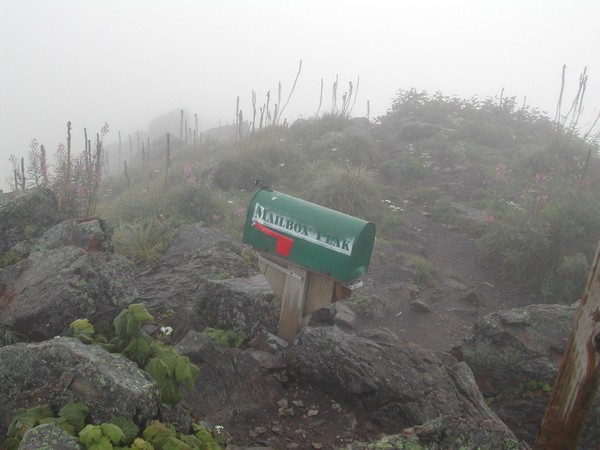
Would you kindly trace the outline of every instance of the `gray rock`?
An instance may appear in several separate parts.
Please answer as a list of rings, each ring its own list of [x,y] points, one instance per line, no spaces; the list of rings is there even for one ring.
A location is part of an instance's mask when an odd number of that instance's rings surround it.
[[[557,371],[556,362],[563,354],[576,311],[576,306],[550,305],[533,305],[525,307],[493,313],[481,318],[475,325],[472,335],[451,351],[457,358],[466,362],[476,376],[483,395],[492,396],[534,379],[541,382],[552,382]]]
[[[292,373],[309,378],[311,382],[339,393],[355,402],[360,402],[369,413],[369,418],[389,432],[396,432],[400,429],[421,424],[446,416],[462,417],[470,421],[474,430],[479,422],[489,420],[499,425],[492,430],[498,437],[515,439],[514,435],[487,406],[477,387],[472,374],[467,365],[459,362],[447,354],[429,351],[407,342],[402,341],[392,333],[384,329],[357,335],[348,334],[335,327],[308,328],[301,330],[291,344],[288,353],[288,367]]]
[[[50,249],[66,246],[74,246],[79,247],[89,252],[102,251],[113,251],[111,240],[113,232],[113,226],[104,219],[97,217],[83,219],[71,219],[64,221],[48,230],[36,243],[39,248]]]
[[[121,354],[111,354],[98,345],[86,345],[75,339],[69,338],[56,338],[41,343],[25,344],[17,344],[0,348],[0,399],[0,436],[4,436],[17,408],[28,408],[41,404],[47,404],[57,410],[68,403],[71,399],[85,403],[89,408],[88,420],[92,423],[97,424],[110,421],[112,415],[121,416],[131,419],[142,428],[150,420],[156,417],[160,400],[160,393],[156,384],[149,375]]]
[[[276,331],[278,322],[280,307],[264,275],[259,275],[248,248],[213,230],[199,227],[190,227],[179,234],[168,251],[166,257],[138,275],[136,301],[143,303],[159,316],[166,315],[173,328],[173,338],[176,343],[191,330],[200,331],[207,327],[226,329],[242,329],[251,338],[261,330]]]
[[[472,370],[481,391],[488,399],[490,406],[518,437],[531,445],[535,441],[571,330],[577,309],[577,304],[569,306],[561,305],[533,305],[490,314],[477,321],[472,334],[451,352],[457,357],[466,362]],[[580,439],[578,449],[596,449],[600,438],[600,403],[597,399],[590,412],[587,424]]]
[[[47,188],[38,187],[30,189],[16,195],[14,199],[0,205],[0,261],[11,248],[19,243],[24,242],[27,248],[50,227],[60,222],[62,218],[58,208],[58,202],[53,192]]]
[[[51,423],[40,425],[27,431],[24,435],[18,447],[19,450],[82,450],[86,447],[79,443],[77,438],[69,434],[58,425]]]
[[[77,319],[87,319],[94,325],[105,323],[111,324],[120,311],[133,302],[134,296],[133,269],[132,263],[121,256],[108,253],[89,253],[78,247],[68,246],[33,253],[26,259],[0,270],[0,324],[8,327],[29,340],[39,341],[68,333],[70,323]]]
[[[221,425],[227,429],[235,423],[237,416],[261,418],[264,410],[276,408],[276,401],[285,396],[285,392],[279,382],[251,356],[250,352],[245,352],[235,348],[224,348],[216,344],[207,336],[190,330],[183,340],[176,345],[175,350],[181,355],[189,357],[191,361],[199,367],[200,371],[192,392],[184,391],[184,405],[195,415],[200,415],[210,422]]]

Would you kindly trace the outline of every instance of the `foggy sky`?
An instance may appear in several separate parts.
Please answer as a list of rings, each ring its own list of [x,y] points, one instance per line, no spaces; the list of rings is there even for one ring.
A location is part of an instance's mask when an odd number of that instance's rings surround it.
[[[563,64],[568,65],[565,98],[573,98],[580,74],[587,65],[589,78],[585,106],[590,117],[600,104],[600,62],[596,49],[600,39],[600,0],[471,0],[372,0],[368,1],[348,0],[0,0],[0,188],[8,189],[9,155],[24,156],[33,137],[52,155],[60,142],[66,143],[66,121],[73,122],[73,150],[78,154],[82,147],[84,126],[93,137],[107,121],[111,130],[105,141],[116,142],[119,129],[123,135],[145,129],[150,119],[179,108],[198,114],[200,130],[234,121],[237,95],[246,118],[251,114],[251,92],[255,89],[259,106],[270,90],[273,98],[281,80],[283,100],[287,98],[302,59],[302,74],[284,115],[290,123],[297,118],[314,116],[318,106],[321,78],[325,89],[321,113],[331,108],[331,85],[339,75],[339,95],[348,89],[348,81],[360,83],[353,116],[366,116],[369,100],[371,118],[386,114],[399,89],[414,88],[463,98],[499,96],[504,87],[504,93],[554,116]]]

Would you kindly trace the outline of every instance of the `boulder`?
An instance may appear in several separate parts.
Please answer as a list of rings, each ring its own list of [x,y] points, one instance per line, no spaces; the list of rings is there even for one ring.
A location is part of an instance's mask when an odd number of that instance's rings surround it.
[[[471,336],[463,340],[451,353],[468,364],[474,374],[481,392],[488,397],[496,395],[534,380],[541,382],[552,382],[557,372],[557,364],[562,358],[578,306],[548,305],[531,305],[493,313],[480,318],[475,325]]]
[[[229,428],[241,417],[255,416],[259,419],[265,410],[274,408],[278,399],[286,395],[280,383],[270,374],[269,369],[264,369],[256,359],[256,350],[250,349],[245,351],[235,348],[223,348],[203,334],[191,331],[174,348],[181,355],[190,357],[188,358],[201,369],[192,392],[184,392],[184,404],[192,411],[192,415],[203,417],[206,421]]]
[[[89,407],[88,422],[95,424],[110,422],[112,415],[125,417],[132,420],[141,427],[157,416],[160,399],[160,392],[155,382],[134,363],[121,354],[113,354],[96,345],[86,345],[73,338],[60,337],[43,342],[27,344],[21,343],[0,348],[0,399],[0,436],[4,436],[17,408],[29,408],[46,403],[57,411],[71,400],[85,403]]]
[[[74,246],[79,247],[89,252],[104,251],[113,252],[113,247],[111,242],[113,231],[112,225],[104,219],[97,217],[88,217],[90,218],[72,219],[64,221],[49,229],[36,243],[37,248],[52,249],[65,246]]]
[[[32,242],[43,234],[49,228],[62,220],[58,207],[58,203],[54,194],[49,188],[37,187],[18,193],[15,198],[0,205],[0,262],[7,257],[7,253],[21,242],[20,248],[15,250],[19,258],[27,255]],[[0,264],[1,267],[6,264]]]
[[[488,407],[479,391],[468,366],[447,354],[425,350],[413,344],[402,341],[387,329],[372,330],[354,335],[345,333],[338,327],[305,327],[299,332],[288,350],[288,364],[290,373],[310,379],[311,383],[319,385],[361,404],[370,414],[370,418],[390,434],[416,425],[422,426],[431,421],[450,420],[445,418],[460,418],[466,422],[462,428],[466,433],[461,439],[469,439],[482,423],[490,423],[486,435],[489,442],[501,442],[505,440],[517,443],[515,436]]]
[[[86,447],[79,443],[78,439],[65,431],[58,424],[50,423],[46,423],[38,426],[27,431],[24,435],[19,445],[19,450],[82,450]]]
[[[77,319],[87,319],[94,325],[112,324],[114,318],[134,300],[133,266],[131,262],[121,256],[103,252],[90,253],[78,247],[66,246],[31,253],[29,257],[13,265],[0,269],[0,325],[7,327],[28,340],[39,341],[51,338],[55,336],[67,334],[71,322]]]
[[[190,330],[201,331],[208,327],[243,330],[252,338],[259,330],[276,331],[280,307],[265,277],[259,274],[248,247],[213,230],[194,226],[182,231],[171,245],[164,258],[146,270],[138,274],[136,302],[143,302],[157,318],[164,317],[165,323],[173,327],[173,341],[181,340]]]
[[[478,385],[491,408],[512,430],[516,436],[530,444],[536,439],[549,398],[571,331],[578,305],[545,305],[534,305],[493,313],[482,317],[476,324],[471,335],[450,352],[459,359],[467,363],[473,372]],[[600,403],[597,399],[592,409],[577,449],[596,449],[600,438]]]

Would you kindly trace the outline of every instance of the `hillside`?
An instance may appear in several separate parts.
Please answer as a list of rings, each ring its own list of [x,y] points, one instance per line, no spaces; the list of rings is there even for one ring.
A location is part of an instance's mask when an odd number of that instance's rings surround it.
[[[394,352],[384,345],[390,360],[405,350],[414,356],[398,365],[409,369],[433,358],[458,363],[446,353],[470,336],[477,321],[492,312],[541,303],[570,305],[580,296],[599,237],[598,191],[600,167],[594,137],[584,140],[575,126],[556,123],[526,107],[518,108],[508,99],[464,100],[403,90],[386,116],[373,121],[337,113],[295,122],[288,126],[242,127],[229,140],[206,136],[189,144],[165,139],[126,164],[119,162],[120,174],[99,182],[102,142],[77,157],[64,152],[56,174],[48,181],[56,195],[57,207],[46,211],[54,223],[63,216],[100,216],[116,226],[109,246],[136,263],[135,277],[154,276],[141,295],[153,308],[168,299],[186,299],[177,289],[187,290],[191,303],[197,302],[196,274],[186,259],[166,274],[158,273],[165,251],[190,250],[198,240],[182,243],[180,229],[200,223],[203,234],[217,230],[230,236],[235,244],[219,244],[199,260],[218,282],[237,281],[227,252],[237,247],[239,265],[257,270],[239,243],[248,202],[258,184],[374,222],[377,232],[369,270],[350,299],[336,304],[336,326],[302,330],[324,344],[342,334],[355,343],[367,336],[397,336]],[[270,446],[311,442],[312,448],[338,448],[339,443],[375,439],[385,429],[354,395],[334,395],[308,376],[280,382],[302,416],[268,402],[264,414],[237,417],[227,429],[238,442],[262,443],[261,434],[268,433]],[[7,239],[0,267],[23,267],[17,263],[30,253]],[[174,307],[173,340],[179,339],[192,317]],[[31,226],[18,232],[31,243],[44,231]],[[222,322],[206,313],[200,319],[217,328]],[[210,294],[206,297],[225,303],[227,298]],[[328,414],[337,426],[332,427],[322,418]],[[20,218],[8,215],[15,229]],[[522,433],[529,441],[535,429]],[[23,185],[34,183],[23,174]],[[171,294],[163,298],[158,293],[164,289]],[[10,328],[2,328],[7,342]],[[323,314],[315,314],[315,321],[323,320]],[[397,422],[389,429],[398,433]],[[254,380],[255,387],[265,380]]]
[[[598,203],[599,171],[598,148],[588,129],[585,142],[578,134],[577,121],[559,125],[530,107],[517,107],[512,99],[464,100],[413,91],[401,91],[387,115],[374,121],[337,114],[297,121],[289,126],[248,127],[241,135],[234,133],[232,141],[207,138],[189,145],[158,146],[139,158],[126,175],[107,179],[101,187],[98,212],[120,225],[115,235],[117,248],[140,262],[156,259],[168,242],[168,230],[187,222],[201,222],[240,239],[246,207],[257,181],[274,189],[355,216],[374,221],[378,232],[365,289],[354,294],[366,317],[377,316],[377,298],[387,304],[406,299],[412,310],[435,310],[434,304],[443,304],[457,315],[462,311],[467,315],[455,324],[461,329],[491,308],[536,302],[571,303],[580,295],[600,233],[596,226],[600,218]],[[131,248],[132,237],[157,241],[140,249]],[[450,302],[469,295],[471,299],[453,306]]]

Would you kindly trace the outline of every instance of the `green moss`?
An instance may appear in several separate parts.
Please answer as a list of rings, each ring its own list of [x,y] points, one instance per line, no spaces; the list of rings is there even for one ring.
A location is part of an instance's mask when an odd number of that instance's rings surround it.
[[[12,250],[11,250],[0,259],[0,269],[8,266],[13,265],[20,261],[23,257],[16,252]]]
[[[406,437],[402,435],[392,435],[384,437],[378,441],[370,444],[366,447],[366,450],[394,450],[398,449],[409,450],[426,450],[428,447],[421,445],[417,437]]]
[[[510,389],[506,390],[492,397],[486,398],[486,403],[489,405],[496,403],[504,402],[523,399],[531,399],[547,395],[552,391],[552,386],[547,381],[533,380]]]

